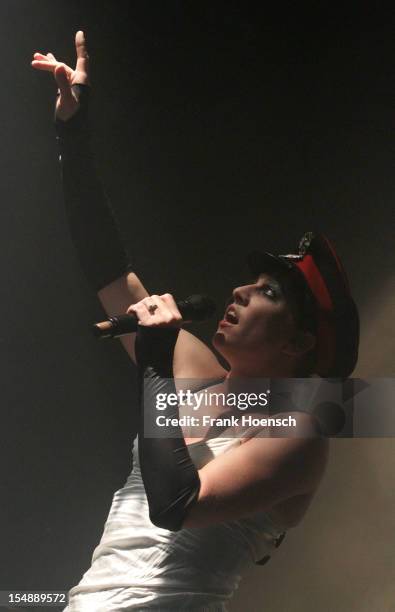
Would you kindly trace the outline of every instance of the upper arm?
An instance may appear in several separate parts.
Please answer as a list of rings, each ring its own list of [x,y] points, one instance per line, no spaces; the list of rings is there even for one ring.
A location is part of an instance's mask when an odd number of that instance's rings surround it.
[[[201,486],[198,498],[190,508],[183,524],[185,528],[206,526],[215,523],[236,520],[260,511],[268,511],[277,504],[295,496],[310,493],[317,487],[322,476],[326,461],[327,445],[321,438],[253,438],[238,447],[218,456],[199,470]]]
[[[213,352],[200,340],[188,331],[181,328],[177,341],[174,353],[173,369],[175,378],[218,378],[226,374],[226,370],[221,366]],[[100,290],[97,295],[108,316],[125,313],[129,306],[141,300],[150,294],[135,273],[130,272],[119,278]],[[134,347],[136,334],[132,333],[120,337],[120,341],[134,363],[136,363]]]

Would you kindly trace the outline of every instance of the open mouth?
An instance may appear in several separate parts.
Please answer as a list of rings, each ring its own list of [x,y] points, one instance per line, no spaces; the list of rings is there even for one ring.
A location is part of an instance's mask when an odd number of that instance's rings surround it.
[[[226,311],[225,313],[224,320],[229,323],[233,325],[237,324],[239,319],[238,318],[237,314],[233,306],[229,306]]]

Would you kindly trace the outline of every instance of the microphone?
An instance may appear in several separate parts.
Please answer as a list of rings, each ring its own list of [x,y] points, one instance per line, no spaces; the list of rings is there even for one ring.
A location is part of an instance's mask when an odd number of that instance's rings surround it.
[[[100,339],[111,338],[117,338],[123,335],[137,331],[138,325],[138,319],[134,313],[130,314],[111,316],[105,321],[97,323],[92,326],[92,331],[95,336]],[[176,302],[178,308],[182,316],[185,321],[202,321],[211,317],[216,312],[216,306],[213,300],[206,295],[194,294],[184,300],[180,300]]]

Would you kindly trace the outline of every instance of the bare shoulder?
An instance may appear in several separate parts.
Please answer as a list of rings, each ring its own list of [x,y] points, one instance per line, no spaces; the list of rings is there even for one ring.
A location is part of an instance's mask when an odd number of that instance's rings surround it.
[[[256,427],[249,431],[247,436],[242,437],[242,443],[247,443],[250,452],[264,459],[272,458],[279,468],[297,470],[304,484],[303,494],[308,494],[316,489],[324,473],[328,458],[329,450],[329,440],[321,435],[316,417],[308,412],[295,411],[273,414],[273,422],[265,427]]]
[[[257,436],[267,438],[273,437],[274,438],[322,438],[318,420],[314,415],[308,412],[300,411],[288,411],[286,412],[277,412],[269,415],[256,412],[249,413],[250,417],[249,421],[254,424],[246,430],[246,432],[243,436],[242,443]]]
[[[287,529],[297,526],[303,519],[310,506],[323,479],[327,466],[329,454],[329,439],[321,435],[319,429],[316,418],[311,414],[303,412],[289,413],[295,418],[297,423],[294,433],[294,439],[298,440],[295,447],[294,461],[296,466],[296,473],[302,484],[301,490],[280,501],[271,508],[268,513],[275,522]],[[289,451],[292,441],[284,450],[286,456]],[[285,463],[289,471],[290,466],[286,458]]]
[[[329,446],[327,438],[317,436],[290,436],[280,435],[258,436],[246,440],[245,447],[248,447],[250,454],[263,459],[271,459],[278,470],[292,466],[293,474],[297,470],[303,478],[305,493],[311,488],[313,488],[321,476],[327,461]]]

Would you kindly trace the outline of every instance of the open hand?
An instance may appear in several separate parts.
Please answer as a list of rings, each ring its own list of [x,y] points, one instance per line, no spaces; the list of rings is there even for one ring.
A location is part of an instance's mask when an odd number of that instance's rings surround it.
[[[127,315],[133,313],[137,316],[140,325],[152,327],[181,327],[183,321],[182,316],[172,295],[167,293],[160,296],[156,295],[152,295],[144,298],[140,301],[130,306],[127,311]]]
[[[74,70],[65,64],[56,60],[55,56],[51,53],[44,55],[38,52],[33,55],[34,59],[31,63],[32,67],[36,69],[51,72],[54,76],[58,86],[58,97],[56,103],[56,117],[64,121],[68,119],[76,113],[79,107],[79,103],[76,92],[72,90],[72,85],[80,84],[89,85],[89,57],[87,51],[85,37],[83,31],[77,31],[75,38],[76,56],[77,54],[76,66]]]

